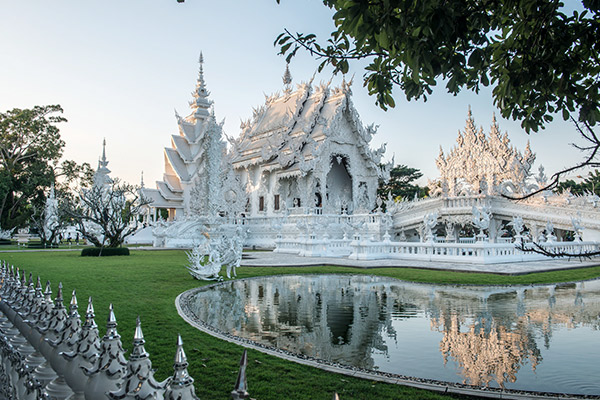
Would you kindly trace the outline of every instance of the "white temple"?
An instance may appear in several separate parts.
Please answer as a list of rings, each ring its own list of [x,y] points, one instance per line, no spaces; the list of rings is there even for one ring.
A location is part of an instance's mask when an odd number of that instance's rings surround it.
[[[226,218],[231,222],[243,216],[251,226],[253,218],[283,216],[288,214],[323,213],[369,213],[375,206],[378,179],[385,178],[388,169],[379,166],[386,146],[374,151],[368,146],[376,130],[374,126],[364,127],[351,101],[350,83],[343,82],[340,88],[331,87],[330,83],[313,86],[312,81],[300,84],[294,92],[291,87],[291,77],[288,70],[284,80],[284,90],[267,98],[264,105],[255,109],[251,120],[242,123],[239,138],[227,138],[231,145],[229,151],[223,138],[222,123],[217,123],[204,79],[202,54],[199,73],[189,115],[184,118],[177,115],[178,133],[171,136],[171,146],[164,150],[165,173],[155,189],[142,188],[143,194],[153,200],[151,207],[168,209],[168,222],[154,230],[159,239],[154,244],[169,246],[188,246],[198,242],[198,234],[209,232],[217,217]],[[274,246],[275,232],[264,232],[264,226],[249,232],[262,232],[257,236],[248,235],[249,242],[259,245]]]
[[[458,135],[457,146],[446,153],[441,149],[436,161],[441,177],[430,183],[430,198],[402,202],[386,201],[386,213],[382,211],[382,200],[375,197],[378,183],[388,177],[391,164],[380,166],[385,146],[373,151],[369,146],[377,127],[363,125],[352,102],[350,84],[344,81],[339,88],[331,86],[331,82],[313,86],[312,79],[292,90],[291,76],[286,68],[283,91],[267,97],[264,105],[254,109],[252,119],[242,123],[239,138],[225,137],[231,145],[227,148],[221,123],[217,122],[204,78],[202,56],[189,116],[183,118],[176,114],[178,133],[171,136],[171,146],[164,150],[165,173],[154,189],[142,188],[143,194],[153,200],[150,212],[155,247],[195,247],[207,237],[224,237],[237,231],[246,246],[259,246],[304,256],[331,256],[361,259],[393,258],[465,260],[488,263],[539,259],[540,255],[524,255],[515,244],[535,242],[559,252],[574,254],[599,248],[596,240],[600,240],[600,198],[594,195],[578,196],[543,192],[524,201],[515,202],[502,196],[522,196],[544,186],[546,179],[542,166],[535,177],[531,172],[535,157],[528,144],[524,152],[515,149],[494,118],[489,133],[477,128],[469,110],[465,130]],[[168,221],[156,219],[157,209],[168,209]]]
[[[350,84],[345,82],[338,88],[330,87],[330,83],[313,86],[311,81],[298,85],[297,91],[292,91],[289,81],[283,93],[277,93],[267,98],[264,105],[255,109],[251,120],[242,123],[240,137],[230,140],[233,167],[246,189],[248,196],[247,216],[280,214],[288,208],[319,208],[323,213],[339,212],[343,209],[349,212],[368,212],[374,208],[378,179],[384,177],[385,173],[379,166],[386,145],[373,152],[368,145],[376,131],[373,126],[363,127],[351,100]]]

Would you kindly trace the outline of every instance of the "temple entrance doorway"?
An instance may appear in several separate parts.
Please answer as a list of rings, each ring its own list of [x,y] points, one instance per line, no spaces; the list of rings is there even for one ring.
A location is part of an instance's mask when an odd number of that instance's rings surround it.
[[[327,189],[327,207],[333,212],[338,213],[344,211],[349,213],[353,210],[352,178],[348,171],[348,161],[346,157],[341,155],[332,155],[330,163],[331,167],[327,175],[326,185]]]

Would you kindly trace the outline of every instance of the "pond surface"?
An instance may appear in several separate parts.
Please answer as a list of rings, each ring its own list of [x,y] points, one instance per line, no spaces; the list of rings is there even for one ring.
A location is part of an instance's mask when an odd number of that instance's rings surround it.
[[[600,395],[600,280],[560,285],[512,287],[472,286],[445,286],[408,283],[385,277],[338,275],[278,276],[231,281],[201,289],[186,300],[189,317],[205,323],[218,330],[266,345],[305,355],[351,366],[401,375],[481,386],[522,390]]]

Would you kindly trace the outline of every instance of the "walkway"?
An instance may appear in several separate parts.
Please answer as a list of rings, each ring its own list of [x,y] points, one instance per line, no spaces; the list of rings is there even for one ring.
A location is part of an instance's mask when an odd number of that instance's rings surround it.
[[[317,257],[302,257],[291,254],[276,253],[269,251],[244,252],[241,266],[252,267],[298,267],[327,265],[360,268],[376,268],[380,267],[389,268],[413,268],[437,270],[448,270],[464,272],[491,273],[509,275],[519,275],[536,272],[544,272],[548,271],[600,266],[600,256],[589,259],[550,259],[542,261],[536,261],[517,263],[487,264],[489,265],[445,262],[433,262],[413,260],[374,260],[368,261],[343,258]]]

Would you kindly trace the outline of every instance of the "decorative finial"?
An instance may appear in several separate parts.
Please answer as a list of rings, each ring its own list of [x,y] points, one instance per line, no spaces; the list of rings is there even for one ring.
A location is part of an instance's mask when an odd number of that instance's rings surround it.
[[[144,174],[142,169],[141,173],[141,177],[140,186],[142,188],[146,187],[144,185]]]
[[[91,328],[93,328],[97,327],[97,326],[94,319],[95,317],[95,311],[93,305],[92,297],[90,296],[88,300],[88,305],[86,310],[85,321],[84,326]]]
[[[103,145],[102,158],[102,162],[106,162],[106,150],[105,152],[106,144],[106,140],[104,137],[103,141]]]
[[[120,338],[120,336],[117,331],[116,326],[117,328],[117,323],[112,303],[110,303],[109,308],[109,313],[107,321],[107,326],[106,324],[107,330],[105,336],[105,338],[109,339],[112,338]]]
[[[175,364],[186,364],[186,368],[187,366],[187,358],[184,351],[183,346],[183,342],[180,334],[178,334],[177,342],[177,346],[175,358]]]
[[[63,296],[62,291],[63,287],[62,282],[59,282],[58,290],[57,292],[57,296],[55,299],[55,307],[62,307],[63,305]]]
[[[144,347],[145,342],[143,334],[141,327],[141,322],[139,314],[136,321],[136,326],[134,334],[133,343],[133,349],[130,355],[130,360],[138,360],[148,358],[149,354],[146,351]]]
[[[47,303],[49,304],[53,302],[52,301],[51,294],[52,296],[51,284],[49,280],[47,280],[45,290],[44,292],[46,304]]]
[[[239,367],[240,366],[238,375],[234,390],[231,393],[232,400],[241,400],[249,398],[248,388],[246,376],[247,358],[247,351],[245,348],[240,361]]]
[[[195,394],[193,383],[194,381],[189,374],[187,370],[188,362],[183,348],[183,344],[180,333],[178,334],[176,355],[175,354],[174,370],[174,374],[168,384],[164,394],[165,400],[195,400],[199,398]]]
[[[78,306],[78,304],[76,296],[76,292],[75,288],[72,292],[72,296],[70,304],[70,313],[72,314],[75,312],[77,312]]]
[[[292,76],[289,69],[289,63],[286,63],[286,66],[284,74],[282,78],[286,90],[289,90],[291,87],[292,80]]]

